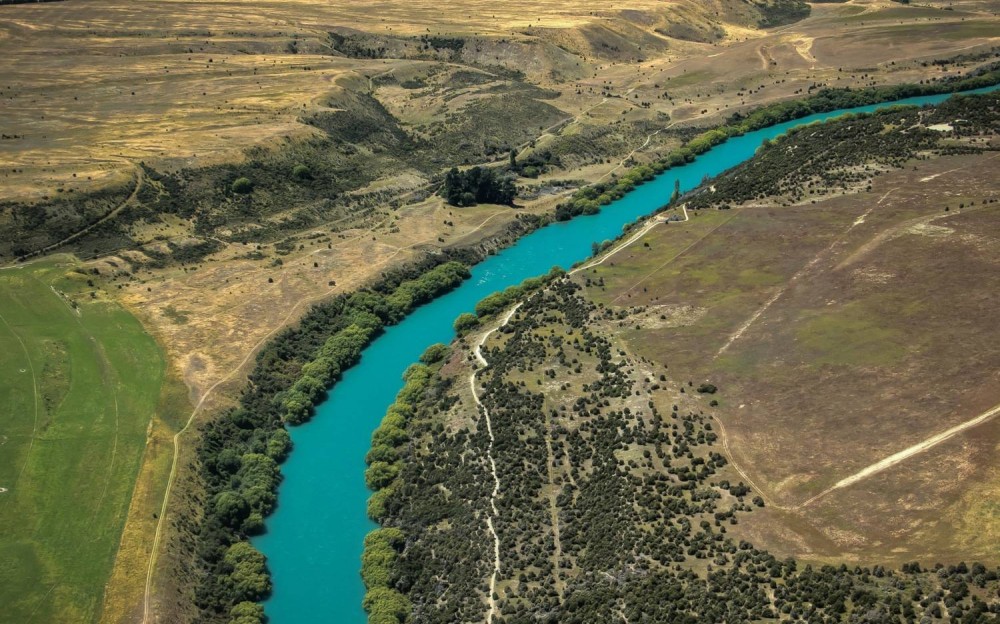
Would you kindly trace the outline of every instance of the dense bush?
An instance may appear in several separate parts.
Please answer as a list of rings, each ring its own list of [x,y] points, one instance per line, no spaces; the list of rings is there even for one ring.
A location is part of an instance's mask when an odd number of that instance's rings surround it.
[[[464,171],[453,168],[446,174],[442,194],[448,203],[455,206],[469,206],[481,203],[511,205],[516,197],[516,189],[511,179],[492,169],[476,166]]]
[[[767,2],[753,2],[754,6],[760,11],[761,15],[758,25],[764,28],[774,27],[793,23],[810,16],[810,5],[800,0],[771,0]]]
[[[230,611],[230,624],[262,624],[265,620],[265,615],[263,607],[255,602],[246,601],[236,604]]]
[[[396,491],[402,466],[399,458],[409,438],[406,432],[407,421],[414,413],[414,405],[422,400],[433,370],[423,364],[414,364],[404,374],[405,383],[377,429],[373,432],[371,449],[367,456],[366,484],[374,491],[368,506],[368,515],[377,522],[387,516],[386,502]],[[361,574],[367,590],[364,605],[371,623],[395,624],[406,621],[410,611],[409,600],[392,586],[397,574],[395,567],[398,553],[402,551],[405,541],[405,534],[399,528],[382,528],[371,532],[365,539]]]
[[[232,182],[231,189],[233,193],[242,194],[250,194],[253,190],[253,182],[248,178],[244,177],[240,177]]]
[[[508,169],[515,172],[524,177],[529,178],[536,178],[540,175],[549,171],[554,167],[562,167],[561,159],[548,150],[543,151],[534,152],[521,159],[517,159],[514,150],[510,154],[510,161]]]
[[[447,345],[440,343],[436,343],[429,346],[419,358],[422,363],[430,365],[439,362],[446,358],[450,350]]]
[[[463,313],[458,316],[454,322],[454,328],[459,335],[460,335],[479,326],[479,319],[474,313]]]

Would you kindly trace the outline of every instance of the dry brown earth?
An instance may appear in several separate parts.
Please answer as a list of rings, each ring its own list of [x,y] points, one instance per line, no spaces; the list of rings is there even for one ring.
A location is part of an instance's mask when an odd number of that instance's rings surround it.
[[[740,534],[774,552],[809,559],[899,563],[912,560],[997,560],[996,523],[998,476],[994,463],[1000,423],[991,418],[879,472],[840,488],[828,489],[867,467],[986,412],[1000,404],[995,314],[1000,243],[1000,207],[1000,190],[995,181],[995,155],[944,157],[877,177],[871,192],[786,208],[750,207],[698,215],[688,224],[656,228],[639,243],[610,262],[585,272],[593,297],[610,304],[650,307],[623,326],[623,337],[638,354],[665,363],[698,383],[708,380],[722,388],[718,397],[730,455],[770,503],[764,513],[741,524]],[[649,322],[659,311],[703,310],[678,323]]]

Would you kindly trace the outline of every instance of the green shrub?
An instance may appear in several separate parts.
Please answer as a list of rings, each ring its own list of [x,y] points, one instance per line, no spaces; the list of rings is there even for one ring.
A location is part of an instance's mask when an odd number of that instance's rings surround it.
[[[231,186],[232,193],[243,194],[250,194],[253,190],[253,183],[249,178],[241,177],[235,180]]]
[[[277,462],[283,461],[287,456],[291,449],[292,445],[291,439],[289,434],[285,429],[281,428],[274,431],[268,440],[267,449],[267,455]]]
[[[374,492],[369,499],[367,506],[367,516],[372,520],[376,522],[381,522],[388,514],[388,503],[396,492],[396,486],[392,484],[386,487]]]
[[[369,533],[365,538],[361,574],[366,588],[385,587],[389,585],[394,563],[405,542],[405,537],[399,528],[380,528]]]
[[[262,605],[248,601],[244,601],[233,606],[229,613],[230,617],[230,624],[262,624],[265,620],[265,613]]]
[[[236,602],[255,601],[259,600],[270,592],[271,585],[265,565],[265,560],[263,555],[247,542],[241,541],[233,544],[227,549],[223,559],[224,565],[231,570],[229,575],[233,591],[238,598]]]
[[[454,323],[454,329],[460,335],[479,326],[479,319],[475,314],[469,313],[461,313],[456,319]]]
[[[402,428],[390,424],[378,427],[372,434],[372,445],[383,445],[393,447],[400,445],[408,439],[406,432]]]
[[[238,493],[234,491],[228,490],[219,493],[215,498],[214,505],[214,515],[225,525],[231,527],[239,527],[250,512],[250,507],[246,500]]]
[[[422,363],[427,364],[433,364],[442,361],[449,354],[449,347],[441,343],[436,343],[429,346],[419,358]]]
[[[366,456],[366,463],[369,465],[376,462],[382,462],[393,463],[399,459],[398,454],[394,447],[383,444],[378,445],[373,445]]]
[[[406,622],[412,610],[412,606],[406,596],[396,590],[385,587],[375,587],[368,591],[363,601],[363,607],[369,615],[369,624],[395,624]]]
[[[441,194],[450,205],[457,206],[470,206],[479,203],[488,203],[506,205],[512,205],[517,192],[513,183],[510,178],[498,173],[492,169],[476,166],[464,171],[453,168],[446,174],[443,188]]]
[[[376,461],[369,466],[365,473],[366,484],[370,490],[378,490],[390,484],[399,474],[401,468],[399,463],[389,463],[381,461]]]

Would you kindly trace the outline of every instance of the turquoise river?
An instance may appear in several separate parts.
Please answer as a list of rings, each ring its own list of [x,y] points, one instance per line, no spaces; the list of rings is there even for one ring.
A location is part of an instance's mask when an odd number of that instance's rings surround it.
[[[370,493],[364,481],[365,459],[371,435],[402,385],[401,373],[433,342],[449,343],[454,336],[452,321],[461,313],[471,311],[480,298],[545,272],[556,265],[566,268],[591,256],[592,244],[619,236],[626,225],[666,204],[678,179],[682,192],[695,188],[706,176],[713,177],[752,157],[759,146],[794,127],[850,113],[865,112],[900,104],[924,105],[942,102],[949,94],[911,98],[894,102],[814,115],[749,133],[718,145],[689,164],[666,171],[595,214],[552,224],[537,230],[470,269],[473,276],[455,290],[417,309],[401,323],[388,329],[365,350],[361,362],[344,374],[309,423],[290,429],[295,448],[282,467],[284,479],[279,489],[277,510],[267,520],[267,532],[253,542],[266,555],[275,588],[264,606],[272,624],[313,623],[362,624],[367,620],[361,606],[364,590],[359,574],[363,537],[377,526],[366,517],[366,503]],[[996,86],[969,92],[988,92]]]

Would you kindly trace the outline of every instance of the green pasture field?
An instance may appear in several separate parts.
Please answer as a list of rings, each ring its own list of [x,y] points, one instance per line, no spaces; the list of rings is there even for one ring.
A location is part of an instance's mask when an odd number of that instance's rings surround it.
[[[162,352],[136,319],[122,307],[99,297],[85,273],[65,257],[0,271],[0,489],[0,622],[86,622],[96,620],[122,531],[146,441],[147,427],[157,407],[165,368]]]

